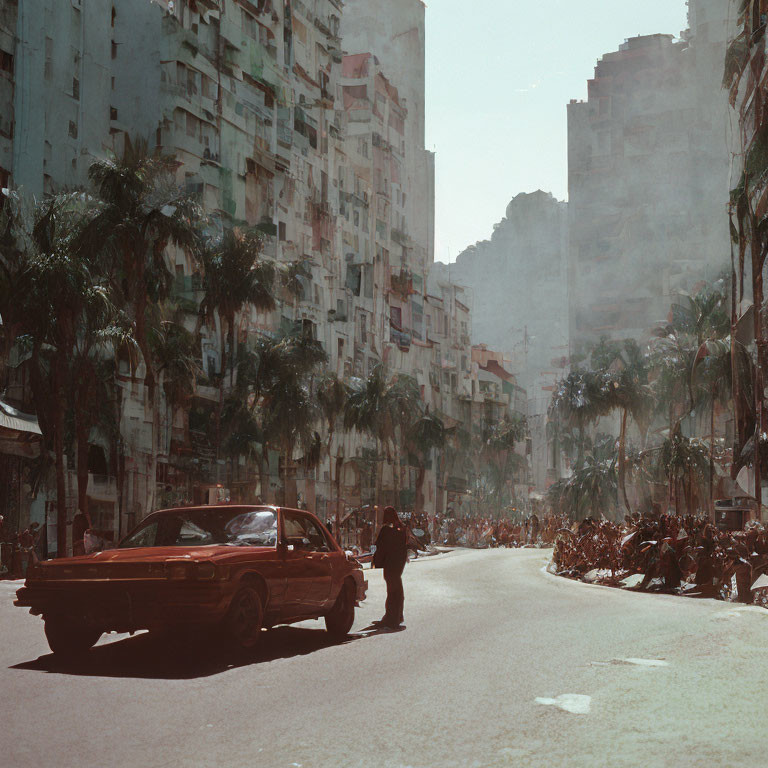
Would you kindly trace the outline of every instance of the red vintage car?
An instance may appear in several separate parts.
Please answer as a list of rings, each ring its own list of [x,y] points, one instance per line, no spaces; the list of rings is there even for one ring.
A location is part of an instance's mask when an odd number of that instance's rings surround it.
[[[330,533],[314,515],[305,511],[260,505],[226,505],[169,509],[150,514],[114,549],[83,556],[45,561],[31,568],[14,604],[44,618],[46,636],[52,652],[62,654],[82,653],[92,647],[104,632],[165,631],[204,626],[218,626],[226,640],[237,649],[253,649],[258,643],[263,628],[323,617],[329,634],[341,638],[347,635],[353,624],[355,606],[365,599],[367,588],[360,563],[343,552]]]

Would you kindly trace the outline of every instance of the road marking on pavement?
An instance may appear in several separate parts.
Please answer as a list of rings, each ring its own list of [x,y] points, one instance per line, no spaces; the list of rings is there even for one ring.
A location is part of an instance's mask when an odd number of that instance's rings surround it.
[[[574,714],[590,714],[591,696],[576,694],[562,694],[555,699],[539,697],[535,699],[536,703],[547,706],[553,706],[564,711]]]
[[[603,666],[628,665],[647,667],[668,667],[670,662],[660,659],[623,658],[621,659],[613,659],[608,662],[591,662],[590,665],[602,667]]]

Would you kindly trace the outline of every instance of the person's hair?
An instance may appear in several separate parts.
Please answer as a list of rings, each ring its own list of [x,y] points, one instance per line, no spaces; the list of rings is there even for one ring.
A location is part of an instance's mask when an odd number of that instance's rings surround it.
[[[398,515],[396,509],[392,506],[386,506],[383,511],[383,525],[391,524],[398,528],[402,528],[403,524]]]

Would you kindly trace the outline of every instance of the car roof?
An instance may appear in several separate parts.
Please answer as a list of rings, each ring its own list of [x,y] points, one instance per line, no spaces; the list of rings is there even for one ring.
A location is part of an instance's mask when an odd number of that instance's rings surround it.
[[[303,510],[287,507],[283,507],[278,505],[229,503],[231,504],[205,505],[191,505],[157,510],[150,514],[164,514],[182,512],[209,510],[235,510],[239,509],[253,511],[258,511],[260,510],[277,512],[281,510],[285,512],[293,512],[301,514],[308,514],[316,518],[316,514],[308,510]]]

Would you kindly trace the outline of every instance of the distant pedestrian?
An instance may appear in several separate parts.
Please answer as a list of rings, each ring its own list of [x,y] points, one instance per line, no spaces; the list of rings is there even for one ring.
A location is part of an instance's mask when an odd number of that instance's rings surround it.
[[[402,575],[407,559],[407,534],[406,527],[399,518],[394,507],[389,506],[384,509],[383,518],[383,524],[376,541],[376,549],[373,560],[373,568],[383,568],[385,581],[387,586],[387,594],[384,617],[378,623],[394,629],[398,628],[403,622],[404,593],[402,581]]]

